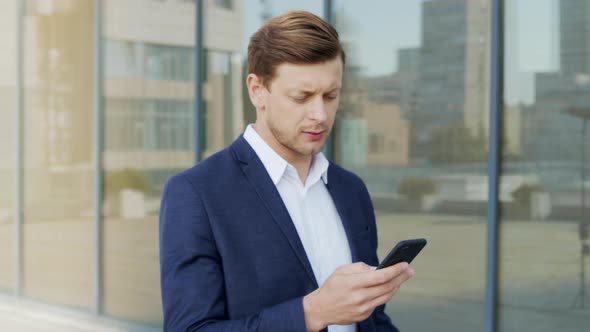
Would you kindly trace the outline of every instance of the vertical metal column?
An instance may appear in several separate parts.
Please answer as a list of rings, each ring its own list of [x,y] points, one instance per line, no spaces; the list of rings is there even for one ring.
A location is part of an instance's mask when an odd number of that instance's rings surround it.
[[[15,152],[15,190],[14,221],[15,243],[14,247],[15,253],[14,259],[15,269],[15,283],[14,292],[16,296],[21,296],[23,288],[23,238],[24,182],[24,98],[24,73],[23,69],[24,55],[24,0],[16,0],[16,76],[15,89],[16,93],[15,112],[15,129],[16,127]]]
[[[103,73],[102,12],[102,0],[95,0],[94,15],[94,58],[93,81],[93,150],[94,172],[94,192],[93,196],[94,208],[94,236],[95,245],[94,268],[94,306],[93,310],[96,315],[102,313],[103,277],[102,261],[103,259],[103,224],[102,207],[103,203],[103,171],[102,167],[103,151],[103,133],[104,131],[102,105],[103,91],[102,86],[103,82],[102,77]]]
[[[488,170],[489,183],[487,213],[487,260],[485,306],[485,332],[497,332],[498,320],[498,263],[499,219],[499,192],[501,164],[502,119],[503,91],[503,0],[492,0],[491,49],[490,120]]]
[[[335,141],[334,139],[336,130],[338,129],[335,124],[332,129],[332,132],[328,138],[323,149],[324,154],[328,159],[333,160],[334,158],[334,147]],[[333,14],[332,16],[333,8],[333,0],[324,0],[323,11],[323,18],[327,23],[333,24]]]
[[[323,19],[327,22],[331,24],[333,23],[333,17],[332,13],[333,9],[333,0],[324,0],[323,13]]]
[[[195,45],[194,52],[195,56],[194,61],[194,88],[194,142],[195,162],[199,162],[201,159],[204,141],[202,138],[202,124],[203,120],[202,111],[203,97],[202,90],[203,84],[202,80],[203,76],[203,55],[205,51],[203,45],[203,31],[204,25],[203,4],[202,0],[195,0]]]

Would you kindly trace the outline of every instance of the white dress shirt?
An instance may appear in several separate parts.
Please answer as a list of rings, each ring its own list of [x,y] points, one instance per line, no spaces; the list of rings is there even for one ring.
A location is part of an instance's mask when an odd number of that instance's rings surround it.
[[[266,169],[277,189],[287,209],[296,229],[312,268],[318,285],[321,286],[325,281],[339,266],[352,263],[351,254],[344,228],[331,196],[327,190],[329,162],[321,152],[313,156],[311,167],[305,184],[301,183],[297,170],[285,160],[268,145],[254,129],[250,124],[244,134],[244,138],[254,150]],[[332,332],[355,332],[356,324],[343,326],[339,325],[330,325],[328,329]]]

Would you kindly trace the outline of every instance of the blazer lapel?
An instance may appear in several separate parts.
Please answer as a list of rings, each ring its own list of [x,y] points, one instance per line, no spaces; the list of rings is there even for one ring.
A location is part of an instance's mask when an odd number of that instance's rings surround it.
[[[359,241],[362,241],[361,235],[368,233],[368,225],[358,208],[360,203],[356,200],[358,196],[353,193],[355,192],[346,186],[345,181],[340,180],[338,173],[333,171],[333,167],[331,163],[328,172],[328,182],[327,187],[338,212],[347,236],[351,252],[351,257],[353,262],[360,261],[362,256],[360,251],[361,247]]]
[[[234,153],[234,157],[239,161],[246,177],[255,189],[263,204],[270,213],[277,224],[286,237],[290,245],[301,263],[304,267],[310,279],[316,288],[319,287],[301,241],[291,218],[285,205],[279,193],[267,172],[263,164],[249,144],[242,135],[230,146]]]

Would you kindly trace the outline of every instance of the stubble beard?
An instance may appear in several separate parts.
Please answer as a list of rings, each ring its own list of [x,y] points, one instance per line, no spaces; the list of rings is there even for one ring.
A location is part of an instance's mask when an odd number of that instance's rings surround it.
[[[300,130],[297,130],[294,137],[290,138],[283,134],[274,124],[270,124],[269,128],[271,133],[279,144],[294,152],[300,156],[312,156],[317,153],[321,151],[325,143],[325,138],[320,147],[316,149],[306,148],[303,146],[298,145],[297,139],[300,133]]]

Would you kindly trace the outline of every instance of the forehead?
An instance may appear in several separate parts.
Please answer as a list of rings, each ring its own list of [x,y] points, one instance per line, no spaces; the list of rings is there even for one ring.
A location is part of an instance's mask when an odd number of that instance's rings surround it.
[[[301,64],[283,63],[276,67],[275,75],[271,83],[272,88],[278,88],[282,90],[308,90],[310,91],[340,88],[341,86],[343,67],[342,60],[338,57],[335,59],[316,64]]]

